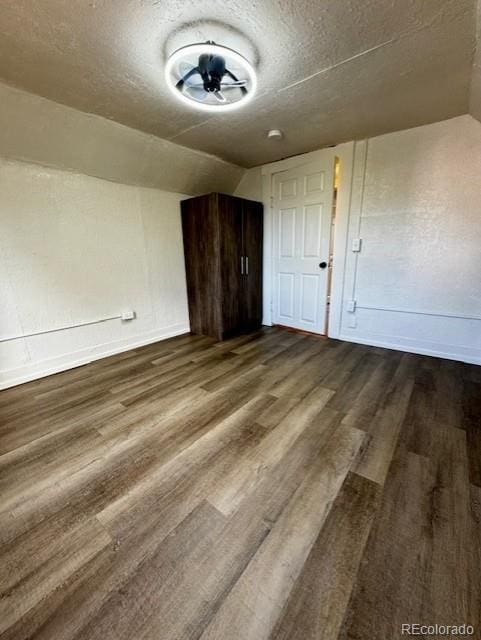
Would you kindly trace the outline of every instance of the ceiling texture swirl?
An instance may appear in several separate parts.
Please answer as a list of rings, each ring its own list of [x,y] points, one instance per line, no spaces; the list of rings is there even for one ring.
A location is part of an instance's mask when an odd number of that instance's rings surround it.
[[[0,81],[87,113],[95,114],[174,143],[210,154],[247,168],[349,140],[368,137],[445,119],[469,112],[481,119],[481,55],[475,44],[479,36],[479,12],[474,0],[345,0],[339,3],[326,0],[127,0],[4,0],[0,17]],[[166,87],[163,72],[166,58],[175,45],[189,40],[224,39],[220,44],[234,47],[243,42],[258,72],[258,91],[252,102],[234,113],[205,114],[178,103]],[[283,140],[271,141],[265,136],[272,127],[283,131]]]

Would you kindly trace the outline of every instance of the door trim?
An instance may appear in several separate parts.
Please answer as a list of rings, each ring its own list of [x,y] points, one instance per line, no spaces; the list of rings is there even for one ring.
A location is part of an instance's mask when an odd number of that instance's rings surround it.
[[[353,171],[354,149],[354,142],[347,142],[331,148],[333,156],[340,158],[341,168],[341,177],[337,200],[336,213],[336,231],[334,241],[334,260],[331,275],[331,285],[327,336],[335,338],[339,337],[342,308],[344,272],[347,246],[347,239]],[[273,322],[273,299],[275,270],[274,265],[273,200],[273,174],[298,167],[318,160],[326,151],[322,149],[261,166],[264,213],[264,246],[263,269],[263,324],[271,326]]]
[[[273,311],[272,323],[283,324],[320,335],[327,335],[328,323],[328,273],[319,274],[318,260],[329,260],[328,255],[331,246],[332,220],[334,192],[335,153],[330,149],[325,149],[318,161],[304,163],[294,168],[272,173],[273,253]],[[319,213],[319,233],[318,244],[315,258],[304,255],[301,245],[305,242],[306,209],[311,201],[316,203],[321,202]],[[280,253],[280,235],[282,224],[281,219],[284,212],[289,212],[292,219],[291,240],[297,245],[291,247],[291,256],[287,259],[289,266],[284,265],[284,269],[280,269],[280,262],[284,262]],[[308,327],[309,321],[303,317],[301,309],[304,303],[304,287],[308,279],[312,284],[314,278],[315,288],[312,292],[315,306],[315,320],[311,323],[313,327]],[[281,315],[280,302],[281,281],[289,277],[291,300],[291,317]],[[305,191],[307,176],[320,171],[322,178],[320,195],[309,196]],[[289,202],[284,205],[275,189],[280,187],[285,181],[295,183],[297,188],[287,196]],[[292,215],[293,199],[300,207],[295,216]],[[297,229],[293,238],[294,224]],[[276,208],[280,207],[280,217]],[[321,254],[321,243],[324,247]],[[326,228],[326,218],[329,222]],[[296,254],[301,249],[301,255]]]

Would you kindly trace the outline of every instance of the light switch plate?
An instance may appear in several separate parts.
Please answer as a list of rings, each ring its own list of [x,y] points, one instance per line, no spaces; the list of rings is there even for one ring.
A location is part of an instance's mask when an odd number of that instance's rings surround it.
[[[356,301],[354,300],[348,300],[346,306],[347,311],[351,313],[352,313],[355,311],[356,305]]]
[[[362,241],[361,238],[354,238],[352,241],[352,251],[355,252],[360,252],[361,248]]]

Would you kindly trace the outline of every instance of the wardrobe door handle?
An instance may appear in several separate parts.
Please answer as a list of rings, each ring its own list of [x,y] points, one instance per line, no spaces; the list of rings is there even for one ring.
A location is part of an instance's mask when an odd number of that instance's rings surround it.
[[[248,259],[247,255],[245,259],[246,261],[246,274],[247,276],[249,271],[248,266]]]
[[[245,274],[244,273],[244,258],[245,257],[241,256],[241,275]]]

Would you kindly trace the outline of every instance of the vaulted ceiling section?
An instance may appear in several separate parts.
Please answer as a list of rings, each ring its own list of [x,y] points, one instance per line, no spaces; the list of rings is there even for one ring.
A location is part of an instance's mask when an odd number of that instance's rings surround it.
[[[353,139],[358,139],[441,120],[469,112],[481,119],[481,46],[476,53],[476,36],[479,32],[479,11],[474,0],[346,0],[342,2],[303,0],[150,0],[86,0],[78,3],[71,0],[4,0],[0,17],[0,81],[85,112],[96,114],[180,145],[212,154],[245,168]],[[176,31],[191,27],[193,36],[209,37],[209,25],[223,25],[233,34],[240,34],[254,46],[260,88],[254,100],[245,109],[221,115],[198,112],[176,102],[165,85],[163,71],[166,55],[165,45]],[[273,127],[284,131],[282,141],[267,141],[266,132]]]

